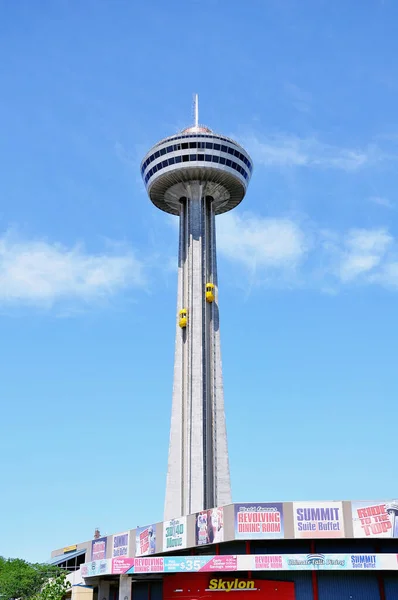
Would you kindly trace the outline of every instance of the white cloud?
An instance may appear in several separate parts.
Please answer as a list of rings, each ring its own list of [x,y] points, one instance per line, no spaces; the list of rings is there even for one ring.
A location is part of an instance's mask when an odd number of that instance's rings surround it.
[[[377,272],[371,275],[369,279],[371,283],[383,285],[383,286],[393,288],[398,288],[398,261],[393,261],[386,264]]]
[[[368,230],[362,229],[352,229],[345,238],[341,252],[340,262],[338,274],[340,278],[343,282],[347,282],[357,277],[368,273],[380,265],[385,256],[388,249],[393,243],[393,238],[385,229],[372,229]]]
[[[219,251],[227,257],[241,263],[250,270],[258,267],[269,268],[291,268],[296,266],[302,258],[306,250],[306,240],[304,234],[299,225],[290,219],[276,218],[262,218],[247,214],[239,214],[230,212],[217,218],[217,243]]]
[[[280,286],[292,287],[299,285],[335,293],[343,286],[356,285],[381,285],[385,287],[398,288],[398,240],[385,228],[361,229],[353,228],[344,233],[322,230],[313,225],[309,226],[303,221],[299,222],[292,218],[262,218],[254,215],[234,213],[229,213],[217,218],[217,239],[219,252],[229,260],[241,265],[253,283]],[[256,272],[255,283],[252,276]]]
[[[119,246],[106,253],[91,254],[85,251],[83,247],[77,245],[71,248],[41,240],[23,240],[8,232],[0,237],[0,305],[23,304],[50,307],[60,301],[69,300],[90,303],[111,296],[127,286],[140,287],[145,283],[143,265],[135,256],[131,249]]]
[[[347,148],[331,145],[320,141],[315,137],[301,137],[289,134],[280,133],[263,137],[252,135],[246,137],[243,141],[244,146],[248,149],[255,163],[270,167],[289,167],[293,166],[304,167],[330,168],[348,171],[353,171],[378,162],[382,157],[380,150],[374,145],[370,145],[364,148]]]
[[[383,197],[377,196],[371,196],[368,200],[372,203],[386,208],[393,209],[395,208],[394,204],[388,199]]]

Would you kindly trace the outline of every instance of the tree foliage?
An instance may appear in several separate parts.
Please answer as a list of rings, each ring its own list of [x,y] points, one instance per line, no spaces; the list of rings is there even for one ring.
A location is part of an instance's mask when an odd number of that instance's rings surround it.
[[[62,600],[70,586],[69,582],[66,579],[67,575],[64,571],[55,577],[51,579],[46,583],[38,594],[34,596],[34,600]]]
[[[56,580],[60,577],[58,568],[47,565],[29,563],[21,559],[6,559],[0,556],[0,600],[9,600],[16,599],[25,600],[38,597],[51,577]],[[54,596],[46,596],[44,600],[53,600]],[[65,579],[65,575],[61,574],[63,582]]]

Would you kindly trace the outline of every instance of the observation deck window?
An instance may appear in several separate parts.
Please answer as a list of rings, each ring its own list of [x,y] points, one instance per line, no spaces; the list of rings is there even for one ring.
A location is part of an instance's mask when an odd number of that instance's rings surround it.
[[[212,161],[212,159],[211,155],[205,155],[205,161],[210,162]]]
[[[204,159],[204,154],[198,154],[198,161],[203,161]]]
[[[146,159],[141,168],[141,173],[143,175],[148,166],[158,157],[168,153],[189,149],[210,149],[214,148],[214,150],[224,152],[236,157],[241,161],[252,171],[252,166],[249,160],[238,150],[234,148],[210,142],[201,142],[194,141],[190,142],[185,142],[181,144],[176,144],[165,147],[162,148],[151,155]],[[190,160],[197,160],[195,158]]]

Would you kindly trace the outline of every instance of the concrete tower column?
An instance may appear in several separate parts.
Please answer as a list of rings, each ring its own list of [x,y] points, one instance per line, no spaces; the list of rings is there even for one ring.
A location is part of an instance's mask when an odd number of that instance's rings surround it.
[[[186,329],[181,329],[177,322],[173,397],[165,508],[165,520],[231,502],[231,496],[223,392],[217,290],[215,302],[206,302],[206,283],[213,283],[217,287],[217,273],[215,239],[215,222],[213,208],[213,197],[206,195],[206,185],[199,182],[186,183],[186,197],[181,197],[177,310],[187,309],[188,325]]]

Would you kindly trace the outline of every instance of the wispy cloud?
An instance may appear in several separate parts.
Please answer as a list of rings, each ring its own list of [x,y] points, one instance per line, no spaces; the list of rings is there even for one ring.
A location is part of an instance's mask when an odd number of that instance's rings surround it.
[[[370,202],[377,205],[390,209],[394,209],[395,205],[387,198],[379,196],[371,196],[369,199]]]
[[[344,237],[342,246],[340,249],[339,265],[337,274],[342,282],[349,282],[361,276],[374,272],[375,268],[379,267],[386,255],[389,248],[393,245],[394,239],[385,229],[353,229]]]
[[[287,95],[291,100],[294,107],[299,111],[305,113],[309,113],[311,106],[312,98],[311,94],[306,91],[297,85],[288,81],[284,86],[285,91]]]
[[[356,285],[379,285],[398,289],[398,240],[386,228],[352,229],[342,233],[318,228],[312,224],[292,218],[268,219],[253,215],[230,213],[218,219],[218,246],[221,254],[231,261],[240,265],[245,270],[252,283],[280,286],[282,281],[289,287],[297,285],[336,292],[343,286]],[[257,274],[253,283],[253,272]]]
[[[106,253],[88,253],[81,244],[69,247],[43,240],[25,240],[11,232],[7,232],[0,237],[0,306],[19,305],[32,305],[49,308],[62,301],[73,301],[88,304],[107,298],[128,287],[142,287],[145,283],[144,265],[135,255],[131,249],[120,245],[109,248]]]
[[[383,158],[383,154],[376,144],[370,144],[362,148],[356,148],[340,147],[323,142],[316,137],[302,137],[285,133],[279,133],[266,136],[260,136],[253,134],[246,136],[242,141],[254,159],[255,163],[268,167],[307,167],[329,169],[337,169],[347,171],[354,171],[377,163]]]
[[[230,212],[218,218],[217,223],[217,242],[219,251],[227,257],[242,264],[251,269],[256,265],[260,267],[271,268],[293,268],[300,262],[306,250],[307,242],[304,233],[298,224],[289,219],[260,218],[248,213],[242,215]]]

